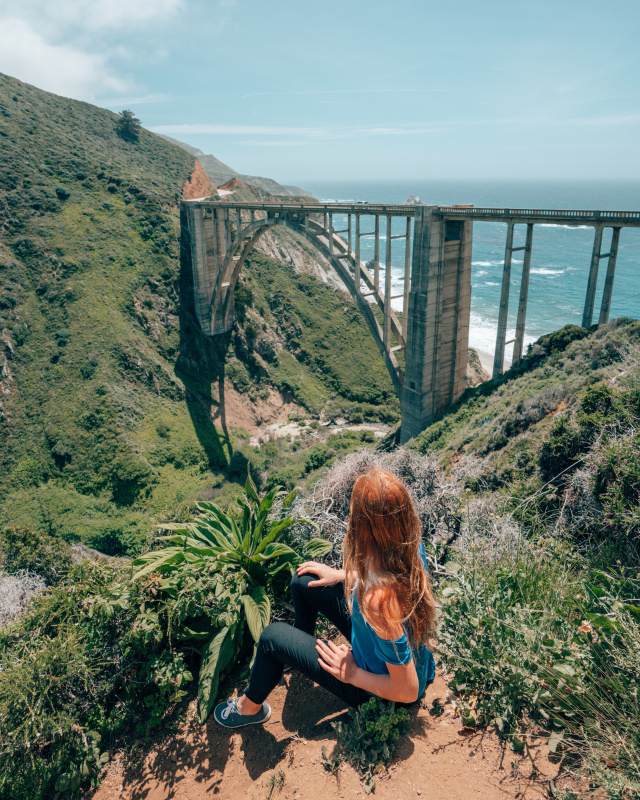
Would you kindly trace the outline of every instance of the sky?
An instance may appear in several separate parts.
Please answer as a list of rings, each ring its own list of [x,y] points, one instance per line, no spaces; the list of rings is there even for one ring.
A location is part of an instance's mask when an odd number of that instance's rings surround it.
[[[305,179],[505,179],[509,178],[640,179],[640,1],[618,0],[615,4],[591,0],[538,0],[528,3],[499,0],[393,0],[322,0],[0,0],[0,71],[43,89],[114,110],[132,109],[147,129],[175,137],[213,155],[242,173],[267,176],[286,183],[304,184]]]

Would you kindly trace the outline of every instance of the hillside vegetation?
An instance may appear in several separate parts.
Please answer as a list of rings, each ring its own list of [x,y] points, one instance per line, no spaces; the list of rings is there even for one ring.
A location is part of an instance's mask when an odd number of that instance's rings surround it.
[[[640,789],[637,692],[640,669],[640,584],[638,580],[640,469],[637,454],[640,417],[640,322],[620,319],[593,331],[569,327],[540,340],[517,369],[468,393],[452,410],[405,448],[388,451],[367,448],[335,460],[315,494],[302,498],[268,496],[272,534],[257,534],[259,499],[249,481],[238,509],[225,514],[207,503],[200,507],[200,522],[172,524],[173,545],[137,560],[138,578],[129,563],[71,565],[68,553],[54,537],[13,531],[0,542],[7,570],[41,578],[51,589],[33,601],[28,613],[0,635],[0,715],[4,726],[0,756],[0,797],[48,797],[56,789],[70,796],[89,781],[97,782],[110,753],[135,738],[199,723],[185,712],[197,705],[203,717],[212,706],[221,674],[228,675],[227,687],[241,685],[257,635],[273,609],[286,618],[286,570],[275,561],[317,557],[334,545],[328,556],[335,563],[344,531],[354,479],[376,464],[395,470],[414,494],[441,606],[437,656],[450,674],[455,709],[467,727],[495,727],[517,758],[526,755],[530,731],[547,732],[550,750],[612,799],[636,798]],[[202,538],[220,538],[220,553],[197,543]],[[38,697],[42,712],[28,713]],[[273,561],[260,561],[260,546]],[[318,530],[327,542],[308,538]],[[199,672],[198,700],[192,687]]]
[[[178,202],[195,163],[192,155],[143,129],[138,142],[127,142],[116,135],[117,114],[56,96],[0,75],[0,138],[3,156],[0,166],[0,327],[2,333],[0,413],[0,523],[19,525],[86,543],[108,554],[136,553],[158,519],[215,492],[231,479],[246,479],[247,459],[256,462],[256,480],[288,461],[278,447],[267,465],[248,445],[248,435],[213,423],[229,342],[213,343],[200,335],[189,312],[190,276],[180,276]],[[248,311],[234,338],[227,371],[247,406],[259,401],[258,393],[280,388],[300,406],[301,416],[317,416],[328,400],[385,404],[387,417],[397,415],[398,405],[373,342],[346,297],[257,253],[246,269],[248,287],[240,299]],[[352,347],[360,382],[343,355]],[[266,338],[267,361],[256,352]],[[306,474],[305,459],[301,459],[297,477]]]

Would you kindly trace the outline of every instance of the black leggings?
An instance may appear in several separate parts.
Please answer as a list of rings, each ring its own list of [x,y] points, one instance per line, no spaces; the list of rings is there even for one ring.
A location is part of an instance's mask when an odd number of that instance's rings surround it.
[[[314,634],[318,613],[322,612],[340,631],[350,643],[351,637],[351,621],[344,594],[344,585],[340,583],[332,586],[318,587],[308,587],[309,582],[317,579],[317,575],[307,574],[299,576],[295,572],[291,586],[295,615],[294,627],[278,621],[265,628],[260,638],[249,684],[245,692],[246,696],[254,703],[262,703],[279,682],[282,676],[284,665],[288,664],[331,692],[352,707],[357,707],[371,698],[371,694],[351,684],[340,681],[320,666],[316,645],[317,639]]]

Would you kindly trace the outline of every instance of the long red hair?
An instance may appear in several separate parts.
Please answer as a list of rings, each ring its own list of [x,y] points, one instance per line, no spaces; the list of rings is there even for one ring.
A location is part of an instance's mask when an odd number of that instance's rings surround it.
[[[435,635],[435,605],[430,582],[420,555],[421,527],[412,499],[404,483],[392,473],[379,468],[375,468],[358,478],[353,486],[347,532],[343,544],[344,569],[346,573],[345,590],[347,603],[352,611],[352,594],[354,590],[363,616],[374,628],[380,629],[382,620],[391,628],[406,624],[411,644],[426,643]],[[378,595],[381,599],[375,611],[367,603],[364,595],[372,589],[383,589]]]

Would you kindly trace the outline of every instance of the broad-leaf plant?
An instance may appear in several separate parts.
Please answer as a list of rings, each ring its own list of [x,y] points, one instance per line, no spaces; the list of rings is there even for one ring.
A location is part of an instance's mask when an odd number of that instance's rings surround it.
[[[136,579],[159,572],[156,587],[181,603],[185,610],[175,631],[176,638],[200,642],[202,657],[198,690],[199,713],[201,722],[205,721],[215,702],[221,674],[233,666],[241,649],[246,626],[256,644],[271,615],[270,593],[276,575],[290,574],[303,559],[318,558],[330,551],[332,543],[313,536],[303,546],[300,554],[279,539],[285,531],[300,520],[289,513],[296,492],[286,494],[278,485],[261,498],[250,475],[244,487],[245,496],[236,498],[242,515],[239,521],[210,502],[197,503],[200,514],[193,522],[162,525],[169,534],[158,538],[172,544],[141,556],[133,563],[138,569]],[[200,568],[207,573],[216,573],[209,605],[211,613],[202,613],[203,602],[191,602],[188,593],[192,582],[183,580],[185,571],[191,574]],[[282,498],[281,514],[275,514],[274,504]]]

